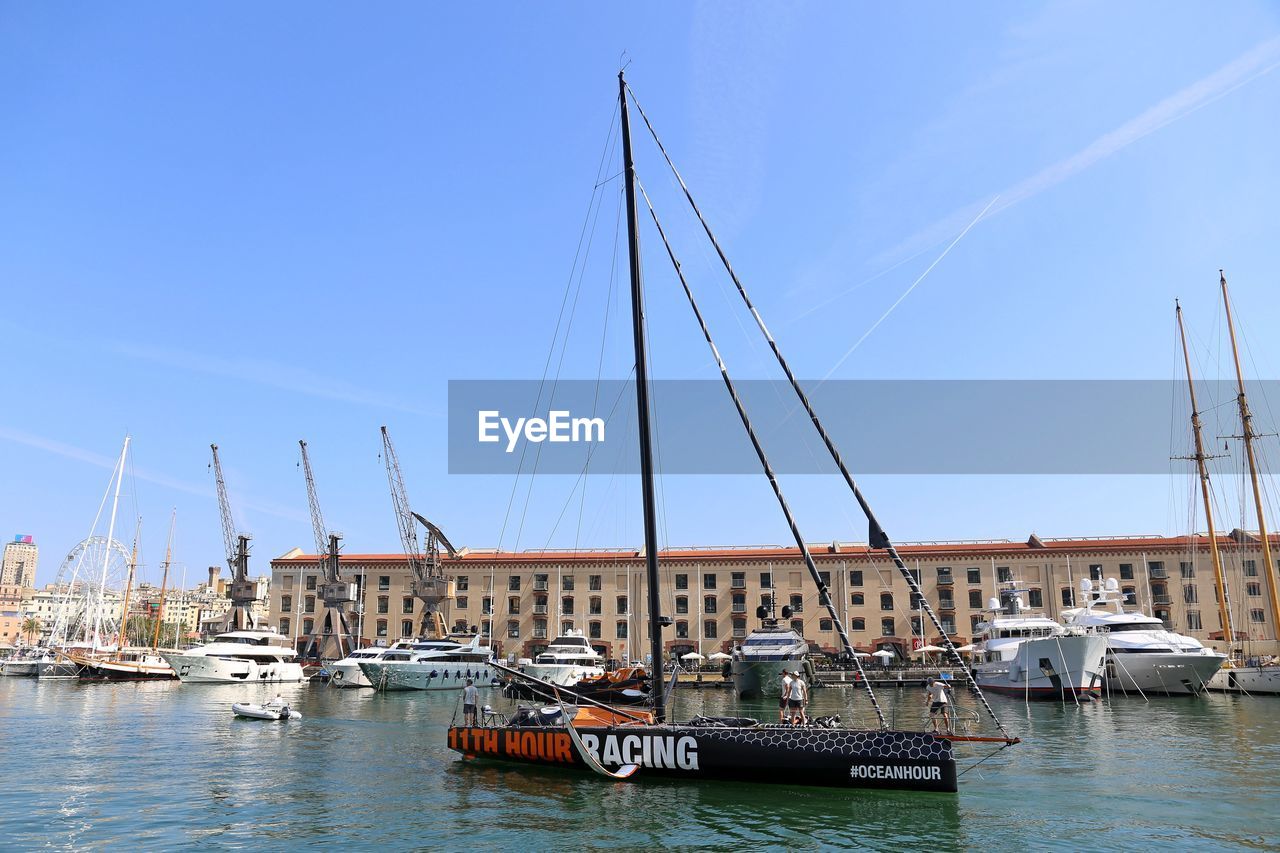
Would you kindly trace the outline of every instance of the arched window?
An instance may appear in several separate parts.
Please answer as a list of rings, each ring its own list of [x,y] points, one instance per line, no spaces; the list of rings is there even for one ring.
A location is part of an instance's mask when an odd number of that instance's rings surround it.
[[[856,592],[851,594],[851,604],[855,606],[863,606],[865,603],[865,598],[864,594],[860,592]]]
[[[866,627],[865,618],[857,617],[850,620],[850,630],[857,631],[864,631]]]
[[[880,600],[880,606],[883,611],[894,611],[894,606],[892,593],[881,593]]]

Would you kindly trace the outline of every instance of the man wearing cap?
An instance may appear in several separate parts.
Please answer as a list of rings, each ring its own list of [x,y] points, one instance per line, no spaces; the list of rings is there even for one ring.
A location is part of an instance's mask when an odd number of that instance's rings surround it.
[[[792,675],[788,705],[791,725],[802,725],[805,721],[804,707],[807,697],[807,684],[800,670],[795,670]]]

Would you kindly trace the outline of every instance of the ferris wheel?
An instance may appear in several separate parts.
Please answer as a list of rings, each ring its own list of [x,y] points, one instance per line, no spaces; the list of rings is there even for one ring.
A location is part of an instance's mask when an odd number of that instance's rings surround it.
[[[53,626],[50,636],[52,645],[64,645],[84,641],[104,640],[115,635],[119,628],[121,598],[128,580],[130,553],[120,541],[101,536],[91,536],[74,546],[60,565],[54,584]]]

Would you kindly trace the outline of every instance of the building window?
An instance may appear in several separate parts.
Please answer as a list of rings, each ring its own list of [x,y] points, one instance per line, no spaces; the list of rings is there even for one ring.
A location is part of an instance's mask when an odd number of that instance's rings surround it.
[[[1250,616],[1251,622],[1260,624],[1265,622],[1265,615],[1263,609],[1250,609]]]
[[[513,639],[518,639],[520,635],[519,624],[518,620],[509,620],[507,624],[507,637]]]
[[[833,621],[829,618],[823,618],[819,620],[819,630],[825,632],[829,632],[833,630]]]
[[[574,621],[563,621],[561,625],[561,634],[567,634],[574,630]]]
[[[971,609],[982,609],[982,592],[979,588],[975,590],[969,590],[968,595],[968,604]]]
[[[1197,587],[1194,585],[1184,585],[1183,592],[1184,603],[1198,603],[1198,598]]]
[[[508,615],[520,615],[520,599],[517,597],[510,597],[508,601]]]
[[[747,637],[747,623],[745,619],[734,619],[732,623],[733,637]]]
[[[315,590],[317,587],[317,575],[308,575],[305,579],[305,588],[308,590]]]
[[[315,613],[315,596],[306,596],[304,604],[304,613]]]
[[[455,580],[457,591],[467,591],[469,588],[469,580],[468,576],[458,576]]]
[[[458,596],[455,601],[457,608],[462,609],[466,609],[468,606],[468,596]]]
[[[284,575],[282,578],[282,588],[285,590],[292,590],[294,583],[294,576],[290,575]]]
[[[377,602],[377,613],[381,614],[385,614],[389,612],[389,596],[379,596]]]
[[[863,574],[862,570],[849,570],[849,582],[850,586],[863,586]]]
[[[598,615],[602,614],[602,599],[598,596],[592,596],[589,601],[589,614],[594,615]]]
[[[1252,577],[1258,576],[1258,572],[1256,560],[1248,559],[1242,561],[1242,564],[1245,576]]]
[[[675,634],[677,639],[687,639],[689,635],[688,632],[688,621],[677,621],[675,624]]]
[[[718,629],[716,621],[705,621],[703,626],[704,630],[704,639],[715,639],[718,635]]]
[[[863,593],[859,592],[851,594],[851,604],[855,606],[863,606],[865,603],[865,597]]]
[[[895,636],[895,619],[891,618],[883,618],[881,624],[881,632],[882,636]]]
[[[570,596],[563,596],[561,604],[561,613],[565,615],[574,615],[574,597]]]
[[[937,568],[937,582],[941,584],[951,583],[953,581],[951,568],[947,566],[941,566]]]
[[[1198,631],[1202,630],[1201,615],[1199,611],[1187,611],[1187,626],[1189,631]]]
[[[742,593],[734,593],[732,596],[732,612],[737,613],[746,613],[746,596]]]
[[[982,615],[975,614],[970,616],[971,624],[971,632],[976,634],[984,621]]]
[[[1154,578],[1163,578],[1167,577],[1163,564],[1163,561],[1148,561],[1148,569],[1149,577]]]
[[[628,636],[628,622],[624,620],[620,620],[616,622],[616,638],[621,639],[626,639]]]
[[[880,595],[880,606],[883,611],[894,611],[894,606],[892,593],[885,592]]]
[[[688,574],[675,574],[675,589],[680,590],[688,590]]]
[[[940,621],[943,633],[949,636],[956,633],[954,618],[950,617],[942,617]]]
[[[803,612],[803,596],[800,594],[792,594],[790,597],[790,607],[793,613],[798,613]]]
[[[383,638],[387,637],[388,629],[388,625],[387,620],[379,619],[376,623],[376,637]]]
[[[574,584],[574,577],[570,575],[561,578],[562,591],[573,591],[575,587]]]
[[[999,583],[1008,583],[1013,581],[1011,570],[1008,566],[997,567],[997,575]]]
[[[717,600],[715,596],[704,596],[704,608],[703,612],[707,614],[713,614],[717,612]]]
[[[1179,563],[1180,569],[1180,574],[1183,579],[1195,578],[1195,571],[1193,562],[1184,562]]]
[[[286,636],[290,633],[291,621],[289,618],[281,618],[279,621],[279,633]]]
[[[685,596],[678,596],[675,600],[675,612],[678,614],[686,614],[689,612],[688,605],[688,598]]]
[[[410,638],[413,633],[413,626],[411,620],[402,620],[401,638]]]
[[[981,572],[979,568],[969,568],[966,570],[967,582],[972,585],[981,585]]]
[[[378,590],[389,590],[390,582],[390,576],[379,576],[378,585]]]
[[[408,613],[410,614],[414,612],[414,599],[411,597],[405,597],[402,601],[402,613]]]
[[[1074,606],[1074,598],[1073,589],[1070,587],[1066,587],[1061,589],[1061,599],[1063,607],[1069,607]]]
[[[1043,607],[1043,600],[1042,591],[1039,589],[1030,589],[1028,592],[1028,599],[1029,607],[1038,609]]]
[[[492,599],[489,595],[482,598],[482,615],[492,615]]]
[[[804,623],[802,619],[793,619],[790,623],[791,629],[802,636],[803,636],[804,627]]]
[[[589,637],[593,639],[597,639],[601,638],[602,628],[601,622],[597,621],[591,621],[589,624]]]
[[[703,573],[703,588],[707,590],[716,589],[717,581],[717,576],[713,573]]]
[[[628,600],[627,596],[618,596],[616,600],[616,614],[620,615],[624,615],[628,613]]]
[[[508,591],[519,591],[521,588],[521,577],[513,575],[508,578]]]
[[[746,586],[745,572],[733,572],[731,575],[731,586],[734,588],[745,588]]]
[[[1136,588],[1132,586],[1126,586],[1121,589],[1124,596],[1123,603],[1133,604],[1137,604],[1136,593]]]
[[[764,589],[772,588],[772,572],[760,572],[760,586]]]
[[[819,577],[822,585],[826,587],[830,587],[831,582],[830,577],[830,572],[826,571],[819,571]]]
[[[861,617],[856,617],[850,620],[850,629],[854,631],[865,631],[865,619]]]
[[[1123,580],[1134,580],[1134,568],[1132,563],[1122,563],[1119,565],[1120,579]]]
[[[598,591],[602,589],[602,575],[588,575],[588,587],[590,591]]]
[[[291,612],[293,605],[293,600],[291,595],[284,595],[281,599],[281,610],[284,612]]]
[[[534,574],[534,590],[548,590],[548,574]]]
[[[1259,582],[1248,582],[1246,585],[1246,593],[1250,596],[1261,596],[1261,587]]]
[[[1096,582],[1103,580],[1103,568],[1101,564],[1091,564],[1089,567],[1089,575],[1090,579]]]

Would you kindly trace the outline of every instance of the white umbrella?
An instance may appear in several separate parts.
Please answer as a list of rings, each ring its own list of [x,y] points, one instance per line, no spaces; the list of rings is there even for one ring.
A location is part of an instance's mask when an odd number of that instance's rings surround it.
[[[915,653],[920,654],[933,653],[945,651],[943,648],[935,645],[926,645],[915,650]]]
[[[956,651],[961,653],[972,652],[975,650],[975,645],[971,643],[956,648]]]
[[[713,661],[717,661],[730,660],[732,656],[728,654],[721,652],[716,652],[709,656],[709,660]]]
[[[696,652],[689,652],[682,656],[681,659],[686,661],[705,660],[706,658],[702,655]]]
[[[873,656],[881,658],[892,658],[895,656],[893,652],[886,650],[882,649],[872,653]]]
[[[854,652],[854,656],[860,658],[866,658],[873,656],[869,653],[863,652]]]

